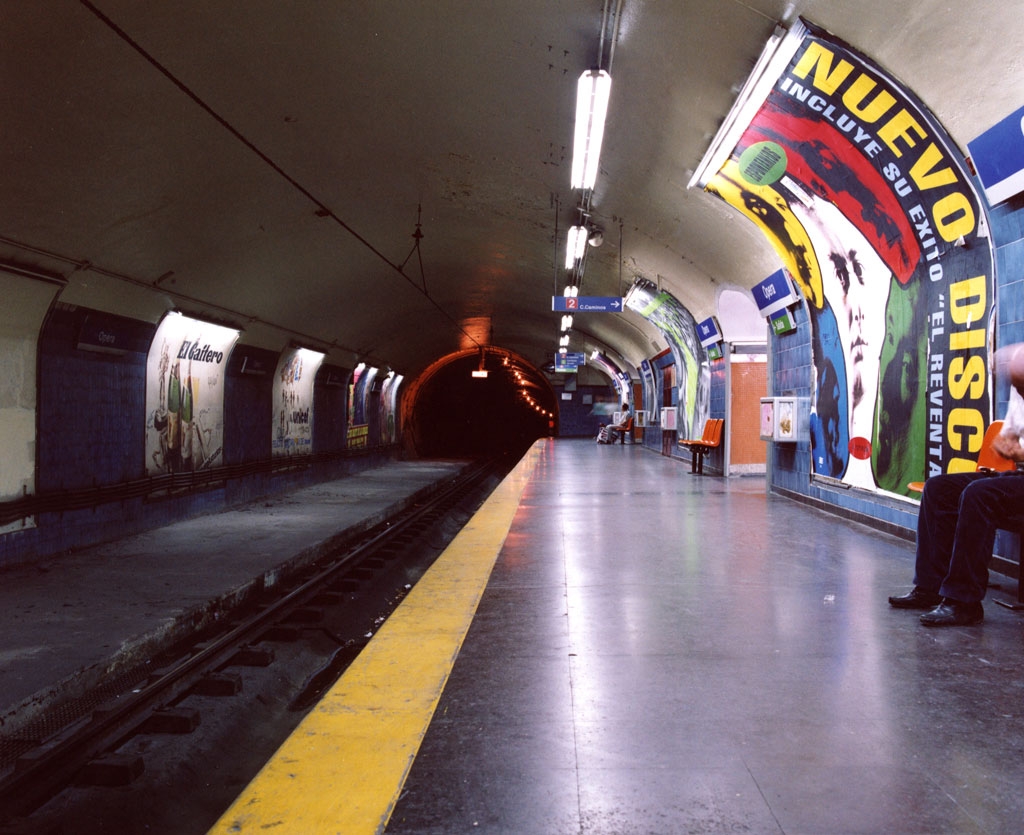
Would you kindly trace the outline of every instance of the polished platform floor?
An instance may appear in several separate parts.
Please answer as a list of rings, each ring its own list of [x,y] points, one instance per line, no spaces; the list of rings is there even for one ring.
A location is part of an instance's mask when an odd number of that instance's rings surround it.
[[[276,832],[300,835],[454,835],[627,835],[989,833],[1024,833],[1024,615],[992,604],[993,598],[1016,599],[1016,583],[989,590],[983,624],[965,628],[925,629],[914,612],[892,610],[886,597],[911,585],[913,544],[767,493],[764,479],[691,475],[689,465],[636,446],[600,446],[586,439],[539,441],[445,550],[330,691],[234,802],[207,825],[218,835]],[[454,475],[456,462],[394,462],[382,468],[6,574],[0,588],[0,695],[4,724],[125,655],[131,655],[256,581]]]
[[[808,835],[848,833],[1020,833],[1024,829],[1024,616],[992,604],[992,597],[1014,598],[1016,584],[990,590],[982,626],[931,630],[918,624],[918,613],[890,609],[887,595],[910,587],[913,544],[766,493],[763,479],[695,476],[683,465],[638,447],[599,446],[589,441],[544,442],[469,631],[387,826],[388,835],[479,833],[622,835],[629,833],[777,833]]]

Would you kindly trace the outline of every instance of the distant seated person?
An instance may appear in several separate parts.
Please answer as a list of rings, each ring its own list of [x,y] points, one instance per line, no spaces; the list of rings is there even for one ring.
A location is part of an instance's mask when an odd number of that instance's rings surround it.
[[[608,427],[609,431],[609,443],[613,443],[617,440],[624,439],[624,434],[632,429],[632,418],[628,403],[624,402],[622,408],[619,418],[619,422]]]
[[[914,586],[909,593],[888,598],[894,608],[928,610],[920,618],[923,625],[935,627],[971,625],[983,620],[982,600],[987,590],[988,570],[997,528],[1020,529],[1024,524],[1024,445],[1024,345],[1016,345],[1002,353],[1009,358],[1005,368],[1011,382],[1009,403],[1003,427],[992,447],[999,455],[1017,464],[1017,468],[1002,472],[987,470],[941,474],[928,478],[925,482],[919,511]]]

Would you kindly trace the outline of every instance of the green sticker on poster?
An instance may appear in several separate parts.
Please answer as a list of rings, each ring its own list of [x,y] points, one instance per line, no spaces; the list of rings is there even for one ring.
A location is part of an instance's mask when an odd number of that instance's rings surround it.
[[[739,166],[740,173],[744,180],[754,185],[763,186],[770,185],[778,181],[785,173],[787,165],[786,153],[783,147],[777,143],[768,141],[761,141],[750,146],[740,155]]]

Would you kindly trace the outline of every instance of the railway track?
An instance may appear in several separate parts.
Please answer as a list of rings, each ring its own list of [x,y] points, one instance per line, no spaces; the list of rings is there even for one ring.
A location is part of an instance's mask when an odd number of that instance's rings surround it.
[[[378,526],[355,543],[310,565],[298,576],[272,588],[225,621],[76,700],[18,730],[16,739],[0,740],[0,833],[202,832],[356,656],[376,630],[506,473],[508,461],[487,461],[470,468],[420,504]],[[195,796],[197,782],[206,784],[202,797]]]

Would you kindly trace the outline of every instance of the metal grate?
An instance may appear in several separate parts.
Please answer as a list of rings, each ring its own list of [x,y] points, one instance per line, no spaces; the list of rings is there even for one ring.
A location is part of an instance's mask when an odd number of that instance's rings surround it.
[[[105,680],[86,694],[63,702],[43,711],[41,715],[8,735],[0,735],[0,772],[5,772],[14,767],[18,758],[54,737],[73,724],[89,716],[102,705],[145,682],[152,668],[148,662]]]

